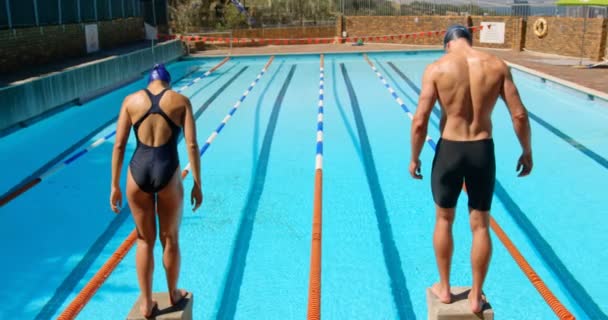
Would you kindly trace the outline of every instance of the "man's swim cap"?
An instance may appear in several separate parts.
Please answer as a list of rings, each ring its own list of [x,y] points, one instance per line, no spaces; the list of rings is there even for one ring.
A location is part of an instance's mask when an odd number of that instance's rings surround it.
[[[445,34],[444,39],[444,48],[446,47],[448,42],[461,38],[465,38],[468,42],[470,44],[472,44],[472,36],[468,28],[465,27],[461,25],[454,25],[450,27],[449,27]]]
[[[165,82],[169,84],[171,83],[171,77],[169,73],[166,69],[164,65],[165,64],[156,64],[150,73],[149,78],[149,83],[156,80],[160,80]]]

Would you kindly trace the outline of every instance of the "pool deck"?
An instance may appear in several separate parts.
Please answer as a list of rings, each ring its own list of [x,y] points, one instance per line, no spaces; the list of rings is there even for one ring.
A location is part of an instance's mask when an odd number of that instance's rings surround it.
[[[510,62],[525,67],[592,89],[608,94],[608,67],[601,67],[591,69],[575,67],[579,64],[579,58],[550,55],[525,51],[521,52],[506,49],[482,49]],[[418,50],[442,50],[441,46],[418,46],[394,44],[368,43],[363,46],[353,46],[349,44],[334,44],[302,45],[247,47],[228,49],[219,49],[196,52],[190,56],[197,57],[236,55],[251,55],[309,53],[352,52],[391,51]],[[594,62],[585,59],[582,64],[589,64]]]

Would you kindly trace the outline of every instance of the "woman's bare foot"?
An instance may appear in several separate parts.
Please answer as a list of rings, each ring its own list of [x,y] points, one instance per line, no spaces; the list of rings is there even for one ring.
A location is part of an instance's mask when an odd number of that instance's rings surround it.
[[[157,308],[158,308],[157,302],[153,300],[148,300],[150,301],[143,301],[140,305],[140,311],[142,315],[146,318],[151,318],[154,314],[155,313]]]
[[[432,293],[439,299],[439,301],[445,304],[450,304],[451,302],[451,295],[450,288],[448,287],[444,287],[439,283],[435,283],[431,288]]]
[[[172,306],[177,304],[181,302],[181,300],[185,298],[188,294],[189,293],[185,290],[181,289],[176,289],[172,291],[170,295],[170,302]]]
[[[483,309],[484,304],[486,303],[485,296],[482,294],[473,294],[472,290],[469,294],[468,299],[470,304],[471,310],[474,313],[480,313]]]

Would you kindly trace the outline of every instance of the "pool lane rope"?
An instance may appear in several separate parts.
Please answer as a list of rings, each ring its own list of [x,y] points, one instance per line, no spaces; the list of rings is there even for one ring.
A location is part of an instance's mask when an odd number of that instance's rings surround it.
[[[115,269],[128,253],[136,242],[137,238],[137,233],[134,229],[112,255],[97,272],[87,283],[66,308],[58,317],[59,320],[65,320],[74,319],[80,312]],[[202,156],[213,140],[225,125],[227,121],[234,113],[238,107],[244,100],[267,70],[274,59],[272,55],[269,60],[253,82],[238,101],[230,112],[228,117],[225,118],[219,128],[214,131],[211,136],[213,139],[207,141],[200,151],[200,156]],[[190,162],[182,172],[181,177],[185,178],[189,172]]]
[[[208,138],[205,143],[200,150],[200,156],[202,156],[222,130],[238,109],[242,102],[244,101],[251,91],[267,71],[268,68],[273,61],[275,56],[271,56],[261,71],[256,77],[255,79],[249,86],[242,95],[236,102],[217,128],[211,134]],[[186,176],[190,169],[191,164],[189,162],[185,167],[182,174],[182,178]]]
[[[571,312],[561,303],[527,261],[518,249],[490,214],[490,226],[500,240],[523,272],[557,316],[560,319],[575,319]],[[408,114],[409,119],[413,119],[413,115],[409,111],[402,101],[373,64],[366,54],[362,55],[375,73],[395,99]],[[436,146],[434,141],[427,136],[427,141],[435,152]]]
[[[320,69],[319,92],[316,140],[315,173],[313,208],[312,238],[309,283],[308,308],[307,320],[316,320],[320,319],[321,296],[321,255],[322,245],[321,241],[322,237],[322,173],[323,151],[323,128],[324,106],[324,54],[320,55]]]
[[[0,199],[0,207],[1,207],[16,198],[61,169],[62,169],[73,162],[110,139],[116,134],[116,128],[113,131],[95,141],[90,145],[78,151],[65,160],[57,164],[36,178],[26,183],[22,186]],[[185,85],[174,91],[179,93],[185,90],[199,81],[205,78],[224,64],[229,60],[229,57],[225,57],[222,61],[212,68],[207,71],[202,75],[195,78]]]

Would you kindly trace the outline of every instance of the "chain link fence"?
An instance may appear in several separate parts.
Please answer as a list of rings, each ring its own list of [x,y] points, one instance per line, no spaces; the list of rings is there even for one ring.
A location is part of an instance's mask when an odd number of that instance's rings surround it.
[[[526,17],[530,16],[593,17],[608,17],[607,7],[564,7],[555,5],[555,1],[541,0],[512,0],[508,1],[494,0],[169,0],[170,14],[173,30],[177,32],[203,32],[229,30],[248,28],[266,28],[300,26],[332,26],[340,15],[353,16],[439,16],[517,16]]]

